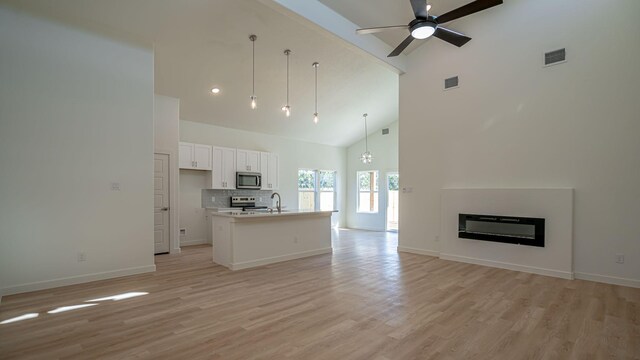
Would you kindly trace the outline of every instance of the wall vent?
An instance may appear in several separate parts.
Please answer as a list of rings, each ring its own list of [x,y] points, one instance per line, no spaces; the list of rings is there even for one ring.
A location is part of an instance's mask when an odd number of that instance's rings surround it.
[[[566,50],[567,49],[564,48],[560,49],[544,53],[544,67],[558,64],[566,62]]]
[[[382,129],[382,135],[386,135],[389,134],[389,128],[386,128]]]
[[[444,80],[444,90],[447,90],[459,87],[459,81],[458,76],[453,76],[455,77],[451,77]]]

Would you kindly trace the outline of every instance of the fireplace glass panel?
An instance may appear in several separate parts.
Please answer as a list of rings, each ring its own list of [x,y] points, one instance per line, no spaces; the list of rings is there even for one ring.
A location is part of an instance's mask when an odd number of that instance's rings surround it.
[[[490,235],[515,237],[529,239],[535,239],[535,225],[529,224],[522,224],[500,223],[482,221],[466,220],[466,232],[468,233]]]

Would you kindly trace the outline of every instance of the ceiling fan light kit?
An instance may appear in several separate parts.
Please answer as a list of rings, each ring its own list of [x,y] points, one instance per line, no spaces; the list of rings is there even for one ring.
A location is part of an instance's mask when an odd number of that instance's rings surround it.
[[[410,35],[397,46],[387,57],[399,56],[411,43],[415,39],[424,39],[434,36],[455,46],[460,47],[472,39],[465,35],[441,26],[443,24],[458,19],[503,3],[503,0],[477,0],[439,16],[432,16],[427,12],[430,8],[426,0],[409,0],[416,18],[407,25],[389,26],[368,28],[364,28],[356,30],[356,34],[370,34],[389,30],[404,29],[409,31]]]
[[[412,26],[410,26],[411,36],[416,39],[425,39],[431,36],[435,33],[437,27],[437,23],[429,20],[424,21],[419,21]]]

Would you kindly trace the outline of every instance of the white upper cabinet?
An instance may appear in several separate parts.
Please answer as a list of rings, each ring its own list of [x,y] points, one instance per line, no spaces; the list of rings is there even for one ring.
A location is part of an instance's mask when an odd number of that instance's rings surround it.
[[[212,147],[208,145],[196,144],[184,142],[179,142],[179,169],[210,170],[212,169]]]
[[[212,151],[213,157],[212,171],[208,177],[207,181],[211,189],[235,189],[236,175],[236,149],[220,147],[213,147]]]
[[[212,170],[212,147],[208,145],[194,144],[194,159],[197,169],[206,170]]]
[[[245,171],[248,172],[260,172],[260,163],[261,159],[260,152],[256,151],[237,149],[236,156],[237,156],[236,165],[236,171],[241,172]]]
[[[192,168],[194,164],[193,155],[193,144],[179,142],[179,168],[188,168],[188,169]]]
[[[260,165],[262,176],[262,190],[277,190],[279,186],[279,157],[277,153],[260,152]]]

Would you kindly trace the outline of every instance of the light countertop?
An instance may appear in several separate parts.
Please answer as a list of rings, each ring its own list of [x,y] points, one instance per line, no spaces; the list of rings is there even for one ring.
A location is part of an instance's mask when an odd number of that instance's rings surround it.
[[[279,213],[275,210],[271,213],[264,210],[252,211],[242,211],[238,210],[232,211],[228,211],[228,209],[216,209],[208,208],[210,216],[228,217],[237,219],[250,218],[261,218],[280,217],[293,216],[314,215],[323,216],[321,215],[330,216],[333,212],[337,212],[337,210],[322,211],[291,209],[283,209],[281,213]]]

